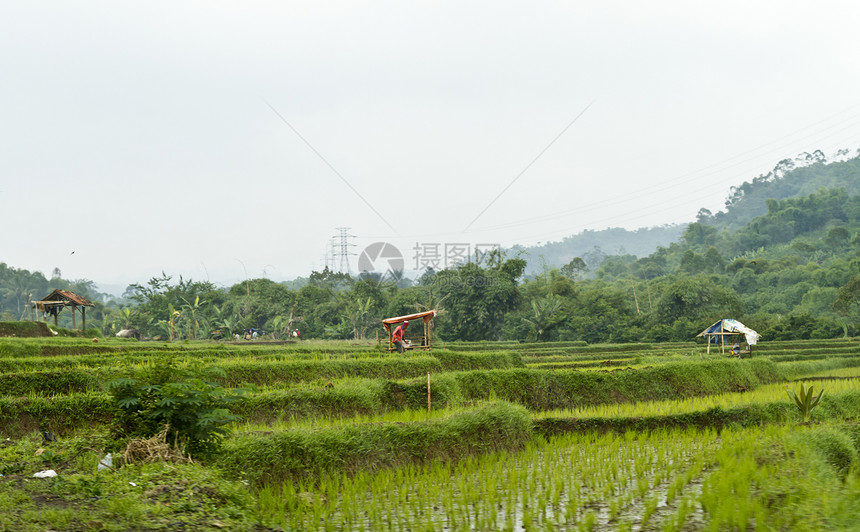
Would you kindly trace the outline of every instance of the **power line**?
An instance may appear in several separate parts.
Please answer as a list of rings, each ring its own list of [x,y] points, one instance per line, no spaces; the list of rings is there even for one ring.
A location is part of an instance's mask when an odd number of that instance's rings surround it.
[[[513,179],[469,224],[462,231],[466,232],[492,205],[537,161],[562,135],[593,105],[594,101],[592,101],[562,129],[560,133],[547,144]]]
[[[769,154],[786,151],[790,143],[783,143],[773,148],[755,155],[747,156],[795,135],[799,134],[858,107],[853,106],[819,121],[750,150],[704,167],[648,186],[620,194],[615,194],[612,198],[591,203],[588,207],[579,207],[553,213],[548,213],[535,217],[508,222],[501,224],[479,228],[478,231],[502,229],[547,221],[589,211],[601,209],[610,204],[615,205],[621,202],[635,199],[637,201],[649,196],[660,194],[675,187],[674,183],[691,183],[715,176],[728,170],[752,162]],[[828,126],[819,131],[803,136],[791,142],[816,138],[817,142],[828,140],[857,124],[851,123],[833,132],[827,131],[856,119],[858,117],[850,117]],[[738,173],[731,176],[736,177]]]
[[[285,124],[296,134],[301,141],[305,143],[330,170],[359,197],[369,209],[373,212],[391,229],[396,233],[394,228],[370,203],[333,165],[288,121],[267,101],[263,100],[266,104],[278,117]]]

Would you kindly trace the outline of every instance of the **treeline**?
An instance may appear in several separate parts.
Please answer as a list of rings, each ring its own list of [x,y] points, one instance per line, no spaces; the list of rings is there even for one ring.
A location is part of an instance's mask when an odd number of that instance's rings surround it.
[[[733,231],[727,221],[744,203],[744,195],[757,196],[758,186],[745,184],[740,198],[732,196],[727,212],[714,215],[704,212],[684,232],[681,240],[640,259],[633,255],[605,255],[596,269],[578,257],[559,267],[544,267],[538,275],[524,276],[527,261],[512,253],[496,253],[484,264],[467,264],[457,269],[427,272],[413,283],[392,283],[373,275],[356,278],[327,270],[312,273],[303,287],[256,278],[223,289],[210,283],[162,275],[129,287],[126,300],[101,300],[91,281],[68,282],[0,264],[0,316],[5,321],[26,315],[28,292],[41,297],[54,288],[68,288],[90,298],[97,307],[87,312],[87,320],[107,335],[132,326],[148,337],[167,339],[232,338],[254,328],[277,339],[300,329],[302,338],[371,338],[381,331],[380,319],[432,309],[441,311],[434,322],[436,338],[467,341],[500,340],[622,342],[687,340],[721,317],[735,317],[761,333],[764,340],[827,338],[857,334],[860,321],[860,196],[844,188],[822,189],[805,196],[765,201],[766,212]],[[795,179],[794,171],[810,172],[806,166],[757,185],[772,188],[782,179]],[[852,179],[860,182],[860,167]]]

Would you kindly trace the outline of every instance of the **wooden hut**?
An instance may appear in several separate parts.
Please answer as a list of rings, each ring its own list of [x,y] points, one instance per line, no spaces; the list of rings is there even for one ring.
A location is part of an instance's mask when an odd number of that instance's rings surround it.
[[[81,330],[86,330],[86,326],[85,307],[95,307],[88,299],[84,297],[67,290],[56,289],[50,294],[41,300],[33,303],[33,307],[42,312],[46,320],[50,316],[54,317],[55,326],[58,326],[58,316],[63,308],[70,307],[72,314],[72,329],[76,329],[76,310],[80,308],[82,320]]]
[[[392,342],[393,326],[395,327],[404,321],[410,321],[410,326],[406,330],[405,339],[410,341],[411,345],[404,348],[409,349],[422,349],[429,350],[431,346],[431,341],[430,322],[436,314],[436,310],[429,311],[402,316],[384,319],[382,323],[388,334],[388,350],[392,351],[395,349]],[[412,323],[420,319],[423,321],[423,331],[419,334],[415,334]]]
[[[707,352],[710,352],[711,343],[716,343],[721,345],[721,353],[725,353],[725,346],[729,341],[733,341],[743,335],[747,343],[748,349],[751,353],[752,346],[756,344],[759,338],[759,334],[736,320],[732,319],[721,319],[697,335],[697,337],[704,337],[708,342]]]

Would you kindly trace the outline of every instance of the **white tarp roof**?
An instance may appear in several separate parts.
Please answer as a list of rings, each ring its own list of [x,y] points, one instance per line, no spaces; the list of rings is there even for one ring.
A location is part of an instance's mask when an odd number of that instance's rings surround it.
[[[759,335],[757,332],[747,327],[739,321],[732,319],[722,319],[703,331],[697,336],[702,336],[711,335],[728,332],[729,333],[737,333],[744,334],[746,341],[748,345],[756,345]]]

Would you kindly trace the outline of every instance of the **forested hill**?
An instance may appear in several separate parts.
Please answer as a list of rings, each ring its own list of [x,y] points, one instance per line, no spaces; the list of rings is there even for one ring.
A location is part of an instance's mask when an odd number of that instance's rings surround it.
[[[808,196],[821,188],[830,189],[844,188],[849,195],[860,195],[860,149],[852,155],[846,150],[841,150],[832,156],[832,162],[820,151],[803,153],[792,159],[783,159],[770,171],[731,189],[725,203],[726,210],[714,213],[702,208],[696,220],[716,228],[717,232],[740,230],[755,218],[769,212],[768,201]],[[565,238],[559,242],[551,242],[538,246],[515,246],[511,249],[528,261],[527,275],[535,275],[547,267],[561,267],[577,257],[582,258],[592,271],[609,255],[628,255],[638,258],[646,257],[661,247],[667,247],[681,239],[688,225],[678,224],[632,230],[613,228],[601,230],[588,230]]]
[[[806,176],[812,183],[817,175],[826,177],[839,176],[839,188],[819,188],[808,196],[764,200],[766,212],[734,231],[714,222],[718,217],[703,217],[688,226],[680,242],[664,247],[641,260],[629,255],[607,256],[595,273],[598,281],[621,289],[626,284],[641,292],[643,280],[652,328],[670,324],[675,330],[688,322],[688,335],[709,316],[735,315],[763,327],[770,338],[836,337],[841,327],[843,335],[856,334],[860,323],[860,194],[847,192],[849,184],[856,191],[860,173],[856,160],[818,167],[821,172],[813,173],[804,168],[773,181],[778,187],[785,178],[790,186],[802,188],[799,176]],[[748,188],[750,198],[758,195],[757,186],[766,186],[760,182]],[[651,294],[658,294],[652,305]]]
[[[860,195],[860,150],[856,151],[851,158],[846,158],[848,154],[846,149],[835,154],[835,161],[829,162],[821,151],[801,154],[795,158],[782,160],[772,170],[738,186],[732,188],[726,202],[726,210],[712,215],[706,211],[701,211],[698,221],[704,221],[720,229],[736,230],[744,226],[756,217],[763,215],[768,212],[768,200],[779,200],[807,196],[822,188],[829,189],[844,188],[849,195]]]

